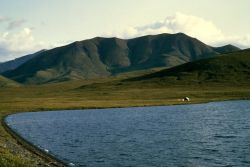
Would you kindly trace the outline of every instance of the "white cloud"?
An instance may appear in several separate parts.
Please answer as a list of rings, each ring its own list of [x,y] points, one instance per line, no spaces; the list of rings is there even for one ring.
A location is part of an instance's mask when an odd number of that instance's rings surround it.
[[[34,30],[32,28],[24,27],[26,25],[24,25],[27,21],[23,19],[14,19],[2,16],[0,16],[0,24],[2,24],[6,26],[6,28],[5,32],[0,32],[0,62],[6,61],[12,59],[32,53],[48,47],[46,47],[45,43],[35,40],[34,37],[32,30]]]
[[[27,54],[32,53],[45,48],[45,44],[42,42],[36,42],[33,36],[32,31],[30,28],[23,28],[21,31],[17,32],[7,32],[0,34],[0,61],[4,61],[16,58]]]
[[[234,35],[236,36],[228,35],[226,34],[211,21],[207,20],[203,18],[191,15],[187,15],[182,13],[177,13],[173,15],[165,18],[167,19],[156,22],[141,26],[135,27],[129,27],[123,30],[118,32],[114,32],[106,34],[106,36],[115,36],[123,38],[131,38],[146,35],[151,35],[163,33],[175,33],[182,32],[193,37],[197,38],[202,41],[206,43],[214,46],[218,46],[231,43],[239,46],[243,48],[250,47],[250,34],[245,36],[240,36]]]

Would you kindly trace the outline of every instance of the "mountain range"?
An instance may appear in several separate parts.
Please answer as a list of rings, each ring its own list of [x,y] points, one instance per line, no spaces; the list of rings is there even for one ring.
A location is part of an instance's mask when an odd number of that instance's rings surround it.
[[[127,40],[116,38],[104,38],[98,37],[91,39],[72,43],[68,45],[36,53],[25,61],[19,64],[16,68],[2,73],[2,75],[21,83],[30,83],[39,84],[78,79],[87,79],[105,77],[131,71],[144,70],[160,67],[171,68],[186,63],[218,56],[226,53],[238,51],[241,49],[231,45],[227,45],[222,47],[213,47],[205,44],[197,39],[193,38],[182,33],[178,33],[176,34],[170,34],[150,35]],[[0,68],[4,63],[0,64]]]
[[[1,63],[0,64],[0,73],[2,73],[8,71],[13,70],[20,66],[29,60],[37,56],[41,53],[47,50],[42,50],[40,51],[39,51],[35,53],[20,57],[21,58],[16,58],[16,59]]]

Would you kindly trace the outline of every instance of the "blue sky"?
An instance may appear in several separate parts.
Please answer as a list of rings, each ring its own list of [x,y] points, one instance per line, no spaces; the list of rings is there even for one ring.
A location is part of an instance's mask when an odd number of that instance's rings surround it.
[[[98,36],[116,36],[122,38],[131,38],[147,34],[170,33],[183,32],[213,46],[218,46],[229,43],[245,48],[250,47],[250,14],[249,10],[250,0],[170,0],[108,0],[103,1],[99,0],[0,0],[0,61],[5,61],[11,59],[46,48],[50,48],[66,44],[73,41],[86,39]]]

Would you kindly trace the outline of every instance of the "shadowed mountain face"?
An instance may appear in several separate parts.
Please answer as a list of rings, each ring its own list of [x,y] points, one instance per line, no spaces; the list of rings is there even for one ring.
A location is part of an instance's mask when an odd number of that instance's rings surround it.
[[[225,54],[221,56],[208,59],[191,62],[178,66],[174,67],[170,69],[161,70],[161,71],[139,77],[126,80],[128,81],[139,81],[150,82],[150,83],[159,81],[169,83],[175,82],[176,83],[185,83],[197,82],[201,83],[214,82],[237,83],[250,83],[250,49],[239,51],[233,53]]]
[[[214,50],[220,53],[227,53],[234,52],[239,50],[240,49],[232,45],[227,45],[225,46],[214,48]]]
[[[0,73],[2,73],[6,71],[13,70],[15,69],[29,60],[37,56],[41,53],[45,51],[46,50],[42,50],[33,54],[28,55],[12,60],[6,62],[0,63]]]
[[[203,43],[196,39],[181,33],[176,34],[164,34],[152,36],[146,36],[128,40],[126,40],[115,38],[95,38],[78,42],[75,42],[69,45],[46,51],[31,59],[14,70],[3,73],[3,75],[19,82],[26,83],[42,83],[55,82],[74,79],[86,79],[109,76],[109,75],[136,70],[141,70],[158,67],[171,67],[192,61],[213,57],[221,53],[235,51],[240,49],[233,47],[226,47],[217,48],[211,47]]]

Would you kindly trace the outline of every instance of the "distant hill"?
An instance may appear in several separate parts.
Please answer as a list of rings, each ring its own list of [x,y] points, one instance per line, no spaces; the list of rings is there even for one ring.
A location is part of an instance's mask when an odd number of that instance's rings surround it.
[[[2,73],[6,71],[13,70],[26,62],[31,59],[37,56],[41,53],[45,51],[46,50],[42,50],[33,54],[28,54],[30,55],[23,56],[19,58],[16,58],[16,59],[5,62],[0,63],[0,73]]]
[[[180,83],[189,83],[193,82],[202,83],[216,82],[235,83],[250,83],[250,48],[245,50],[239,51],[233,53],[225,54],[221,56],[213,58],[191,62],[181,65],[169,69],[161,70],[161,71],[146,75],[126,80],[129,81],[139,81],[148,82],[153,83],[151,82]]]
[[[65,46],[42,52],[38,56],[31,59],[14,70],[3,73],[3,75],[16,81],[24,83],[40,83],[56,82],[75,79],[86,79],[103,77],[120,73],[138,70],[143,70],[158,67],[171,67],[189,62],[216,56],[222,53],[239,50],[240,49],[233,46],[227,46],[219,48],[215,48],[207,45],[196,39],[188,36],[182,33],[176,34],[165,34],[145,36],[133,39],[126,40],[115,38],[101,38],[99,37],[87,40],[75,42]]]
[[[16,82],[6,78],[0,75],[0,88],[7,87],[17,87],[21,85],[17,83]]]
[[[237,51],[239,51],[239,48],[235,46],[231,45],[227,45],[225,46],[214,48],[215,51],[221,53],[225,53],[223,54]]]

